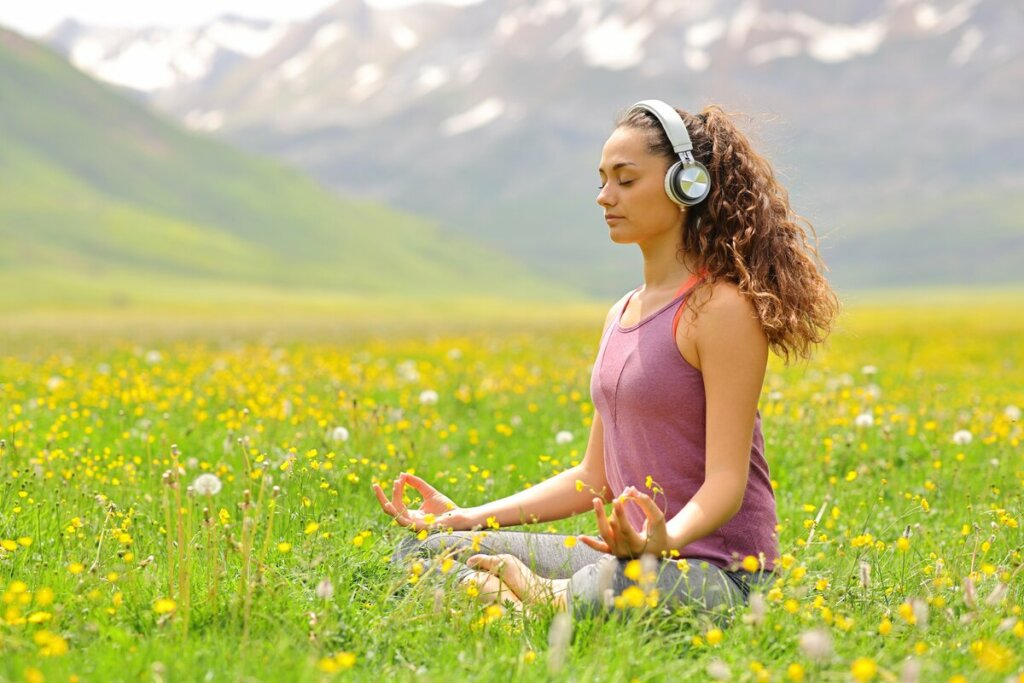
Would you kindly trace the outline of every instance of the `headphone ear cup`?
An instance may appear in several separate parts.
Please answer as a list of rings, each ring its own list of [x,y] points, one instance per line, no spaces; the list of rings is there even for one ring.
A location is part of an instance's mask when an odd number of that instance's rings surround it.
[[[706,168],[699,162],[684,163],[683,161],[678,161],[670,167],[665,177],[665,190],[670,199],[676,203],[685,206],[691,206],[699,203],[707,197],[711,189],[710,176]]]

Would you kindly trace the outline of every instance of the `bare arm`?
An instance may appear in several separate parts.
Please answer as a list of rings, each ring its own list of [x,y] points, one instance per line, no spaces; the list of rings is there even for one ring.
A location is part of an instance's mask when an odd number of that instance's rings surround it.
[[[751,444],[757,404],[766,370],[768,343],[752,306],[733,286],[720,286],[715,289],[713,297],[701,311],[690,331],[695,336],[701,371],[704,377],[707,411],[705,481],[692,498],[667,524],[671,547],[679,549],[714,532],[731,519],[741,507],[748,479]]]
[[[438,526],[458,530],[466,530],[485,526],[491,517],[502,526],[561,519],[590,510],[595,496],[610,501],[610,490],[605,475],[603,425],[599,414],[595,411],[585,455],[581,463],[534,486],[501,499],[472,508],[458,508],[446,497],[420,478],[403,473],[395,480],[390,501],[379,484],[373,484],[373,490],[382,508],[402,525],[418,529]],[[424,505],[417,511],[409,511],[402,502],[405,485],[413,486],[423,497]],[[626,299],[625,295],[609,311],[605,321],[605,330]],[[577,481],[583,482],[577,491]]]

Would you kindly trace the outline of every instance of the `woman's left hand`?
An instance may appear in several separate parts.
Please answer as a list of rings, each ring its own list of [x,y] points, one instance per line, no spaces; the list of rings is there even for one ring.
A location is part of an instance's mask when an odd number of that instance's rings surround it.
[[[664,514],[651,497],[631,486],[613,501],[613,513],[611,517],[606,516],[603,501],[599,498],[594,498],[594,508],[601,539],[585,536],[578,536],[579,540],[595,550],[624,558],[635,558],[647,553],[657,556],[666,555],[674,548],[668,533]],[[625,510],[626,501],[632,501],[640,506],[646,517],[642,529],[638,532],[628,520]]]

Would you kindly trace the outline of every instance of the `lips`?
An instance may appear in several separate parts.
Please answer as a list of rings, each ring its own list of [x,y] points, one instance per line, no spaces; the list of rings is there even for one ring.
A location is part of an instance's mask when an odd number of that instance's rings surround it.
[[[615,220],[620,220],[623,218],[622,216],[610,214],[606,214],[605,217],[606,222],[609,222]]]

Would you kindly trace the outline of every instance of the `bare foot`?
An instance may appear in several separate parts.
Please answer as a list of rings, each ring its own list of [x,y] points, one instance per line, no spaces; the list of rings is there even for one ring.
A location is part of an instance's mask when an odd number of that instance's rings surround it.
[[[540,576],[533,572],[518,558],[509,554],[475,555],[467,559],[467,565],[484,571],[493,577],[497,577],[512,590],[522,603],[527,605],[552,604],[559,609],[566,609],[566,597],[569,587],[570,579],[548,579]]]
[[[500,605],[511,603],[511,607],[519,612],[522,608],[523,603],[514,591],[497,576],[484,572],[477,571],[465,578],[463,582],[471,596],[478,599],[486,604],[496,603]]]

